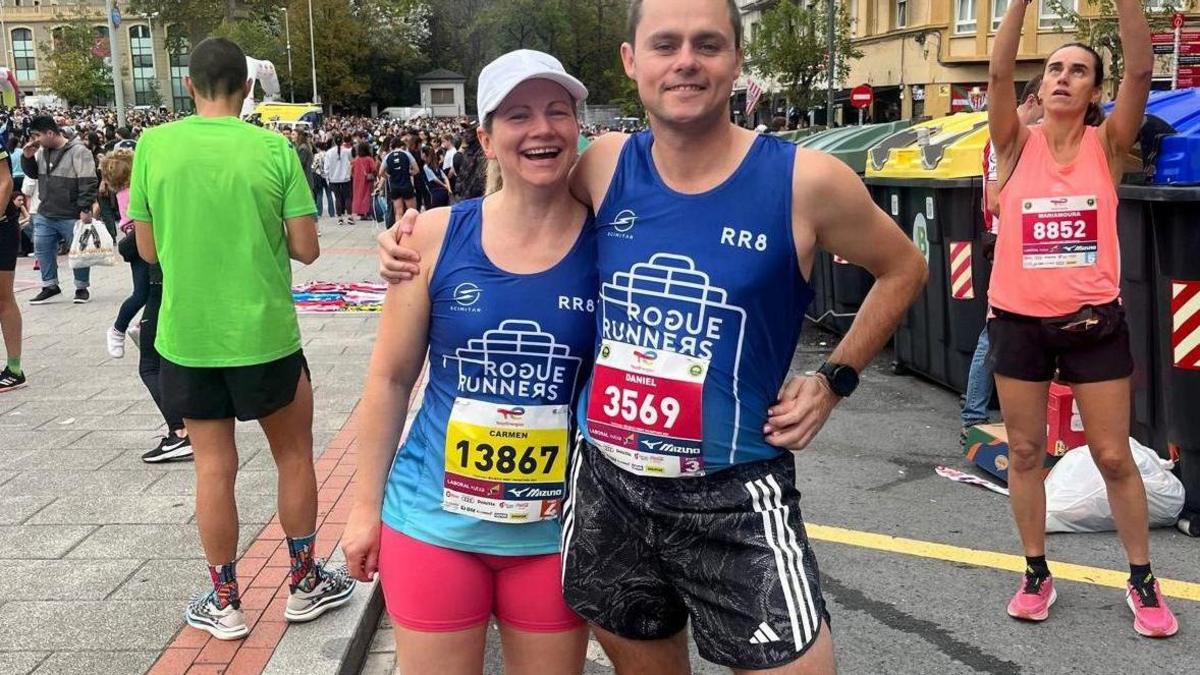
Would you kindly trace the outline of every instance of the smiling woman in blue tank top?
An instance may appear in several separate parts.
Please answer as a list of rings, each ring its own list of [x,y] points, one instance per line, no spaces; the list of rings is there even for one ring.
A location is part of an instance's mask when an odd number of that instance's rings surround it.
[[[588,91],[547,54],[523,50],[506,54],[484,68],[479,81],[480,141],[504,185],[488,197],[422,213],[409,243],[427,261],[418,282],[389,288],[362,402],[357,498],[342,542],[352,576],[368,581],[378,570],[395,629],[399,670],[407,675],[481,673],[487,624],[493,614],[499,622],[507,673],[581,673],[586,645],[586,625],[566,606],[561,592],[558,513],[563,498],[572,409],[590,366],[595,336],[596,251],[594,229],[588,209],[571,196],[567,182],[576,158],[576,105]],[[428,382],[421,407],[401,444],[409,403],[428,351]]]

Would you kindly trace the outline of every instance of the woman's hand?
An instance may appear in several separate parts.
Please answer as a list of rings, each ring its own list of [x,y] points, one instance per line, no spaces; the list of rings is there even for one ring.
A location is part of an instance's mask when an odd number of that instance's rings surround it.
[[[369,582],[373,580],[378,569],[381,529],[381,521],[378,509],[369,509],[355,505],[352,509],[342,537],[341,543],[350,576],[360,581]]]

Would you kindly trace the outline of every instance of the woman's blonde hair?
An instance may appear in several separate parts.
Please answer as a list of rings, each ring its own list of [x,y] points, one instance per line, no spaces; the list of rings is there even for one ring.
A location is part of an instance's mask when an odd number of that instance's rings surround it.
[[[102,176],[109,188],[114,194],[129,187],[133,160],[133,151],[126,149],[116,149],[105,156],[101,164],[101,170]]]
[[[484,195],[488,196],[497,192],[503,187],[503,181],[501,168],[497,159],[492,158],[487,160],[485,171],[486,178]],[[482,125],[483,130],[490,135],[493,128],[493,113],[489,113],[484,119]]]

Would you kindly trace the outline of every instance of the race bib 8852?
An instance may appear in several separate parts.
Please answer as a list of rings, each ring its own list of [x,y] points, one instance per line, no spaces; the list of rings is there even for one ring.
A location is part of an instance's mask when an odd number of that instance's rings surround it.
[[[1093,195],[1085,196],[1067,196],[1024,200],[1021,206],[1023,268],[1028,269],[1062,268],[1089,266],[1096,263],[1099,251],[1097,198]]]

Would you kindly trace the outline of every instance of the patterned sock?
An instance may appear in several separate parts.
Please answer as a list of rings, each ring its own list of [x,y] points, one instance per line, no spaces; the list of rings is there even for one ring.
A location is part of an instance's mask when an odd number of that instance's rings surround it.
[[[1049,577],[1050,573],[1045,556],[1026,556],[1027,567],[1025,572],[1027,576],[1045,577]]]
[[[315,533],[305,537],[295,538],[287,538],[287,542],[291,559],[291,565],[289,581],[289,588],[291,592],[301,591],[306,592],[311,590],[320,582],[319,571],[313,556],[313,550],[315,539]]]
[[[21,361],[20,357],[7,357],[7,368],[15,375],[19,376],[23,374],[21,367]]]
[[[1144,565],[1138,565],[1130,564],[1130,583],[1133,585],[1150,585],[1154,580],[1150,564],[1148,563]]]
[[[240,608],[240,599],[238,585],[236,577],[236,561],[216,566],[209,565],[208,567],[216,595],[216,603],[219,609],[224,609],[231,605],[236,609]]]

